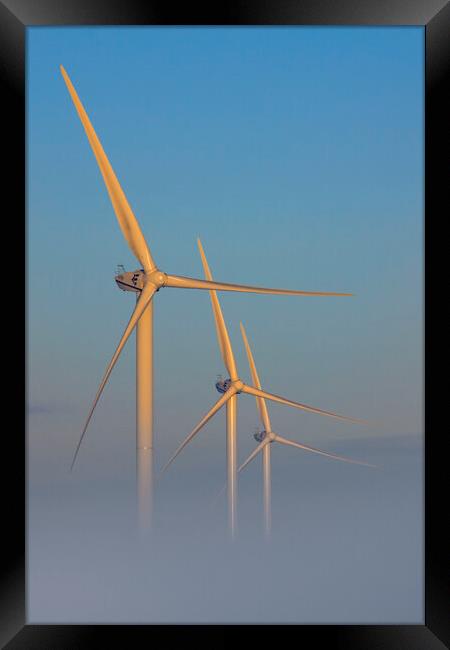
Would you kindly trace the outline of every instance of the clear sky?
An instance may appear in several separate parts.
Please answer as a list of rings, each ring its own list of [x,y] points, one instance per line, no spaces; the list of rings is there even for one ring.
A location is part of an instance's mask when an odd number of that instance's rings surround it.
[[[423,28],[28,28],[27,32],[28,317],[28,380],[30,473],[38,485],[62,481],[99,382],[134,307],[134,296],[120,292],[113,281],[118,262],[131,271],[139,266],[123,239],[96,163],[58,67],[64,65],[88,113],[161,269],[175,274],[204,277],[195,239],[200,235],[213,275],[218,280],[296,289],[355,292],[354,298],[314,298],[219,294],[242,377],[250,379],[238,322],[245,324],[264,389],[317,407],[379,422],[378,426],[360,427],[270,404],[271,421],[278,431],[307,444],[338,452],[344,442],[346,454],[372,462],[374,440],[381,440],[386,453],[401,440],[423,434],[423,138]],[[158,468],[217,398],[213,383],[224,370],[216,339],[208,293],[167,289],[155,296],[155,439]],[[98,406],[78,459],[80,477],[115,477],[122,459],[134,454],[134,339],[130,339]],[[223,461],[223,416],[210,423],[185,452],[179,463]],[[254,401],[244,396],[239,405],[239,458],[255,446],[251,435],[258,422]],[[279,455],[293,472],[295,465],[288,452]],[[318,465],[326,486],[329,465]],[[221,475],[210,486],[221,488]]]

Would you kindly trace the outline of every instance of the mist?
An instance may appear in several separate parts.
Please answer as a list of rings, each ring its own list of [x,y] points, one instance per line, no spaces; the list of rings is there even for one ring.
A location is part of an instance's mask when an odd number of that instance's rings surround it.
[[[151,530],[138,530],[134,471],[130,468],[113,478],[104,463],[96,477],[79,468],[71,474],[57,473],[54,483],[49,475],[28,486],[28,588],[27,619],[29,623],[218,623],[423,624],[423,462],[421,437],[404,435],[392,438],[334,442],[333,451],[376,464],[376,469],[342,463],[272,444],[272,533],[269,541],[263,537],[262,483],[261,460],[257,457],[239,476],[238,537],[232,544],[227,531],[226,495],[218,496],[225,477],[225,456],[210,456],[208,464],[198,462],[194,453],[178,459],[156,483]]]

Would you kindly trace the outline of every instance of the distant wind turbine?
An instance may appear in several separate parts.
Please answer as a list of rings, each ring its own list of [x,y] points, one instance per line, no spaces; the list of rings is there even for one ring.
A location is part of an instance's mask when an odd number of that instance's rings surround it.
[[[264,528],[266,536],[270,535],[271,527],[271,443],[277,442],[283,445],[295,447],[302,450],[312,452],[333,459],[375,468],[375,466],[363,461],[359,461],[345,457],[329,453],[285,438],[273,432],[265,398],[257,396],[256,402],[262,425],[264,427],[262,431],[253,435],[259,444],[253,451],[239,468],[238,473],[242,470],[260,453],[262,453],[263,483],[264,523]],[[261,389],[260,381],[254,360],[243,324],[239,323],[247,355],[252,377],[253,384],[256,388]]]
[[[179,446],[173,455],[162,469],[164,473],[170,465],[184,448],[215,414],[226,404],[227,455],[228,523],[232,539],[236,536],[237,494],[237,435],[236,431],[237,397],[241,392],[260,398],[264,398],[309,412],[356,423],[366,423],[365,421],[326,411],[300,403],[292,401],[265,391],[258,387],[247,385],[239,377],[231,344],[216,291],[210,289],[210,294],[219,345],[224,362],[230,377],[224,381],[217,381],[216,386],[218,392],[223,394],[220,398]],[[200,239],[197,240],[206,279],[212,282],[212,277]]]
[[[151,502],[151,494],[153,459],[153,297],[161,288],[168,287],[186,289],[218,290],[270,294],[314,296],[348,296],[353,294],[330,292],[316,292],[265,288],[209,281],[164,273],[156,265],[137,220],[72,83],[64,67],[59,67],[94,154],[105,184],[122,233],[130,248],[142,267],[134,272],[123,273],[116,276],[115,280],[120,288],[137,294],[137,302],[134,310],[103,377],[90,410],[72,460],[71,470],[75,462],[86,431],[98,401],[123,348],[135,327],[137,328],[136,343],[136,426],[138,497],[141,501],[140,513],[147,519],[145,512]]]

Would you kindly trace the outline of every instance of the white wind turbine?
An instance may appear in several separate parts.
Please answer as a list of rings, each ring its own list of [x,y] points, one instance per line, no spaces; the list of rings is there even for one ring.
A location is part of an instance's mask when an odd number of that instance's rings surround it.
[[[228,523],[232,539],[236,536],[237,524],[237,435],[236,427],[237,405],[237,395],[244,393],[260,398],[264,398],[306,411],[342,420],[366,424],[366,421],[340,415],[286,399],[277,395],[262,390],[260,386],[250,386],[243,382],[239,377],[231,344],[216,291],[210,289],[210,294],[220,350],[229,375],[228,379],[216,382],[216,388],[222,395],[214,405],[179,446],[173,455],[162,469],[163,474],[181,451],[216,413],[226,404],[227,460]],[[199,238],[198,245],[206,279],[212,282],[212,276]]]
[[[285,438],[274,432],[271,425],[266,400],[262,397],[256,396],[256,402],[261,422],[264,428],[261,432],[255,434],[255,439],[260,443],[252,452],[238,470],[238,474],[243,469],[260,453],[262,453],[263,485],[264,525],[265,536],[269,536],[271,528],[271,444],[274,442],[311,452],[333,459],[375,468],[375,466],[363,461],[359,461],[345,457],[329,453]],[[252,377],[253,384],[256,388],[261,389],[260,381],[254,360],[243,324],[240,323],[241,332],[244,342]]]
[[[100,170],[121,230],[132,252],[143,267],[134,272],[124,273],[116,276],[116,282],[121,289],[137,293],[137,302],[134,310],[103,377],[88,415],[71,464],[72,469],[92,415],[113,368],[132,331],[136,326],[136,432],[137,456],[137,476],[139,508],[143,524],[148,526],[151,504],[151,494],[153,459],[153,323],[153,305],[152,301],[154,294],[164,287],[187,289],[218,290],[270,294],[316,296],[349,296],[349,293],[317,292],[265,288],[208,281],[164,273],[156,265],[136,218],[73,85],[64,68],[60,65],[60,70],[85,131]]]

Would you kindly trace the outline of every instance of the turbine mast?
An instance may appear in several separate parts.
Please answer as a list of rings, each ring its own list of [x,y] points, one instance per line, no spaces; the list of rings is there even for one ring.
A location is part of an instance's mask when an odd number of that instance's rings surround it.
[[[262,454],[263,476],[263,495],[264,517],[264,532],[266,539],[269,538],[271,531],[271,444],[267,444],[263,447]]]
[[[237,479],[237,395],[233,395],[228,401],[226,405],[226,417],[227,429],[226,434],[227,456],[227,490],[228,512],[228,528],[231,540],[235,540],[237,533],[237,489],[238,491]]]
[[[153,442],[153,302],[151,301],[138,322],[136,329],[136,457],[138,518],[140,530],[148,530],[151,524],[153,505],[153,475],[154,471]]]

